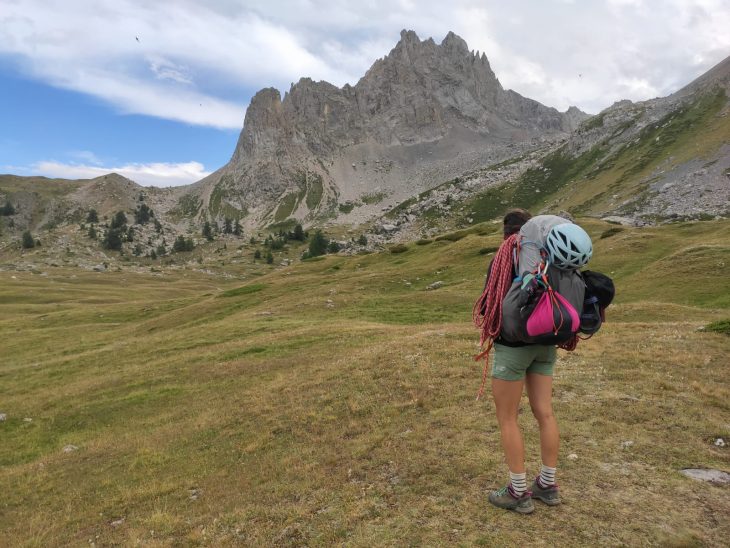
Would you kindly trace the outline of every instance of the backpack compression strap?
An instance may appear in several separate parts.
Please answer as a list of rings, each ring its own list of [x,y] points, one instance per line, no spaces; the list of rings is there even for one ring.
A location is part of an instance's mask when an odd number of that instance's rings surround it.
[[[518,250],[520,237],[517,233],[503,241],[495,255],[489,277],[483,293],[474,305],[472,316],[475,326],[480,329],[480,347],[484,348],[486,342],[487,348],[474,357],[475,361],[485,359],[481,385],[476,399],[479,400],[483,393],[488,373],[489,355],[495,339],[500,335],[502,324],[502,302],[512,283],[514,273],[515,251]]]

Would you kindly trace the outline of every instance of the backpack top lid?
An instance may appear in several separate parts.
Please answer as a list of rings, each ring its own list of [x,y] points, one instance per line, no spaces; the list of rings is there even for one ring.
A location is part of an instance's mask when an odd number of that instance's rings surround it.
[[[556,267],[562,270],[572,270],[580,268],[588,263],[592,255],[592,243],[588,234],[578,225],[571,223],[564,223],[553,227],[547,235],[545,246],[549,254],[551,263]]]

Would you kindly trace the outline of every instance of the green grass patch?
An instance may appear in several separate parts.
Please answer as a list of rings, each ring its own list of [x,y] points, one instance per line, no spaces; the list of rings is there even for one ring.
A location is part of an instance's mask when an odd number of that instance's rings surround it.
[[[376,192],[374,193],[368,193],[361,195],[360,200],[365,204],[370,205],[374,205],[379,203],[383,201],[387,195],[383,192]]]
[[[196,215],[200,208],[202,203],[198,197],[192,194],[185,194],[179,198],[178,203],[176,208],[180,215],[185,216],[192,216]]]
[[[311,210],[314,210],[320,203],[322,199],[324,191],[322,178],[319,174],[313,173],[308,175],[307,179],[306,202],[307,207]]]
[[[730,336],[730,319],[726,319],[713,322],[705,326],[706,331],[718,333]]]
[[[342,203],[338,205],[338,209],[341,213],[348,214],[355,208],[356,204],[348,201],[349,202]]]
[[[285,195],[281,200],[275,212],[274,217],[274,222],[281,222],[287,219],[293,212],[296,206],[299,193],[291,192]]]

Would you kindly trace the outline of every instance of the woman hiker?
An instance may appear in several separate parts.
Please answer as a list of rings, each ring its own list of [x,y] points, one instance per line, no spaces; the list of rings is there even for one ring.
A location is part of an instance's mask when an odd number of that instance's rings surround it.
[[[556,346],[507,341],[498,334],[494,339],[494,356],[491,374],[491,385],[506,463],[509,469],[510,481],[506,486],[489,494],[489,502],[498,507],[526,514],[534,511],[532,498],[536,498],[551,506],[560,504],[560,497],[555,478],[558,457],[559,439],[558,425],[552,409],[552,377],[556,356]],[[528,491],[527,485],[523,439],[518,424],[519,405],[524,387],[526,387],[531,409],[538,423],[542,464],[541,470]],[[525,210],[512,210],[504,216],[504,240],[517,233],[532,216]],[[540,216],[548,219],[549,226],[540,228],[546,232],[567,220],[552,216]],[[477,304],[484,318],[488,300],[483,297]],[[494,259],[488,269],[486,290],[494,264]]]

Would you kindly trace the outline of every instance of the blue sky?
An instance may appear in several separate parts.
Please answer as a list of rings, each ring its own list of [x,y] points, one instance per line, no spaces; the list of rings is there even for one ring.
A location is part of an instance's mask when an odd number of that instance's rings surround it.
[[[194,182],[227,162],[236,143],[250,97],[260,88],[274,86],[283,91],[303,75],[340,85],[356,83],[372,63],[395,46],[402,28],[414,29],[423,40],[431,36],[439,43],[450,29],[464,38],[472,49],[485,52],[503,86],[562,110],[573,104],[593,114],[620,99],[641,100],[669,94],[730,55],[730,6],[727,0],[517,0],[507,3],[494,0],[454,0],[448,8],[436,0],[373,0],[366,3],[331,0],[245,0],[187,0],[148,2],[144,0],[0,0],[0,173],[37,174],[69,178],[91,177],[114,170],[144,185],[168,186]]]

